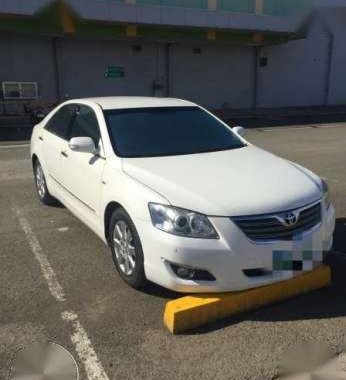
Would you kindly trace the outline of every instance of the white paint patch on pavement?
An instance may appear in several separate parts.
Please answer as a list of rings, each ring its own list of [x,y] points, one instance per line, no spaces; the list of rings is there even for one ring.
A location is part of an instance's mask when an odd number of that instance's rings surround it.
[[[102,365],[97,356],[89,338],[86,332],[80,322],[79,322],[77,314],[71,311],[66,311],[62,313],[62,320],[72,323],[74,331],[71,336],[71,340],[74,345],[79,358],[84,365],[87,376],[89,380],[109,380],[109,379]]]
[[[59,230],[57,231],[61,232],[65,232],[69,230],[69,228],[67,227],[62,227],[57,229]]]
[[[57,277],[54,271],[49,262],[47,257],[44,253],[39,242],[32,229],[27,219],[23,215],[19,209],[15,208],[14,210],[16,214],[21,227],[25,235],[29,245],[36,259],[40,265],[42,274],[46,281],[48,285],[51,294],[57,301],[62,302],[66,300],[63,290],[57,279]]]

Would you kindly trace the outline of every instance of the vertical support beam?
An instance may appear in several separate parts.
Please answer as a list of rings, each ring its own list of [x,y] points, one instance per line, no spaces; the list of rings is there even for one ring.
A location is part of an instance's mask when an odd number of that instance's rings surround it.
[[[62,79],[61,74],[59,57],[60,55],[59,48],[59,44],[60,38],[55,36],[52,40],[52,48],[54,75],[55,88],[56,96],[56,100],[58,101],[62,100],[63,97],[62,92]]]
[[[264,0],[255,0],[255,13],[259,15],[263,14],[264,10]]]
[[[330,31],[328,31],[329,37],[328,49],[327,62],[326,74],[325,81],[324,100],[324,104],[326,107],[329,103],[330,94],[331,80],[332,66],[333,62],[334,48],[334,34]]]
[[[171,69],[170,65],[171,57],[171,49],[172,45],[171,43],[167,43],[165,46],[165,92],[167,97],[169,97],[171,94],[171,85],[170,87],[171,81]]]
[[[217,10],[218,2],[218,0],[208,0],[208,10],[214,11]]]
[[[252,107],[255,111],[257,109],[258,97],[258,90],[259,80],[258,76],[259,72],[259,63],[260,51],[260,47],[256,46],[252,49],[254,49],[254,71],[253,90]]]

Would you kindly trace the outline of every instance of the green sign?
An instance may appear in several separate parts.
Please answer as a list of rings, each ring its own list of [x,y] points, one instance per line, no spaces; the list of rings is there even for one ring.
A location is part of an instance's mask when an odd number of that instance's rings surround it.
[[[124,67],[118,66],[108,66],[108,67],[105,72],[105,78],[121,78],[125,76],[125,72]]]

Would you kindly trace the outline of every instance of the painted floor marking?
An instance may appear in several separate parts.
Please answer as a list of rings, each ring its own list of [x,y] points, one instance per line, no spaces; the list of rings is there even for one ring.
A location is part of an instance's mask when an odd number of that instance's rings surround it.
[[[74,331],[71,336],[71,340],[74,345],[79,358],[84,365],[87,376],[89,380],[109,380],[107,375],[93,348],[89,338],[86,332],[83,327],[80,323],[76,314],[72,311],[66,311],[61,314],[63,320],[71,323],[73,327]]]
[[[21,211],[17,208],[14,210],[16,214],[21,227],[25,235],[29,245],[33,253],[41,268],[41,272],[47,283],[51,294],[58,302],[62,302],[67,301],[63,290],[52,267],[51,266],[47,257],[44,253],[39,242],[30,225],[27,219],[23,215]]]
[[[253,128],[256,129],[260,130],[263,132],[268,132],[279,131],[295,129],[296,130],[312,129],[327,128],[336,128],[341,126],[345,124],[346,123],[333,123],[329,124],[317,124],[311,125],[291,126],[278,126],[274,128],[268,127],[263,127]]]
[[[284,126],[286,127],[267,128],[263,128],[262,131],[263,132],[270,132],[281,131],[289,129],[300,130],[309,129],[313,129],[317,127],[311,126],[300,126],[296,127],[292,126],[293,127],[288,127]]]
[[[333,182],[337,183],[340,181],[336,179],[333,179],[325,177],[322,177],[320,178],[328,182]]]
[[[69,230],[69,228],[67,227],[62,227],[58,228],[58,231],[61,232],[65,232]]]
[[[78,319],[77,314],[71,311],[64,311],[61,315],[62,320],[71,323],[74,329],[74,331],[70,338],[81,361],[84,366],[88,380],[109,380],[109,379],[99,359],[85,330]],[[16,207],[13,208],[28,243],[36,259],[40,265],[42,274],[48,285],[51,295],[59,302],[67,301],[62,287],[58,281],[55,273],[49,262],[47,257],[44,253],[40,244],[30,225],[29,221],[24,216],[20,209]]]
[[[19,148],[28,147],[31,145],[29,144],[16,144],[12,145],[0,145],[0,149],[6,149]]]

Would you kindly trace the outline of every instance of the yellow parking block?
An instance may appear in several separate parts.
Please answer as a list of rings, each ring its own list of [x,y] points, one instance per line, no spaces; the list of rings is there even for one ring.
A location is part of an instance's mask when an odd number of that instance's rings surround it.
[[[324,265],[314,270],[288,280],[262,287],[239,292],[215,294],[202,294],[187,296],[167,302],[164,313],[164,323],[171,333],[176,334],[195,328],[220,319],[251,310],[299,295],[307,292],[325,287],[331,284],[331,271],[329,267]]]

